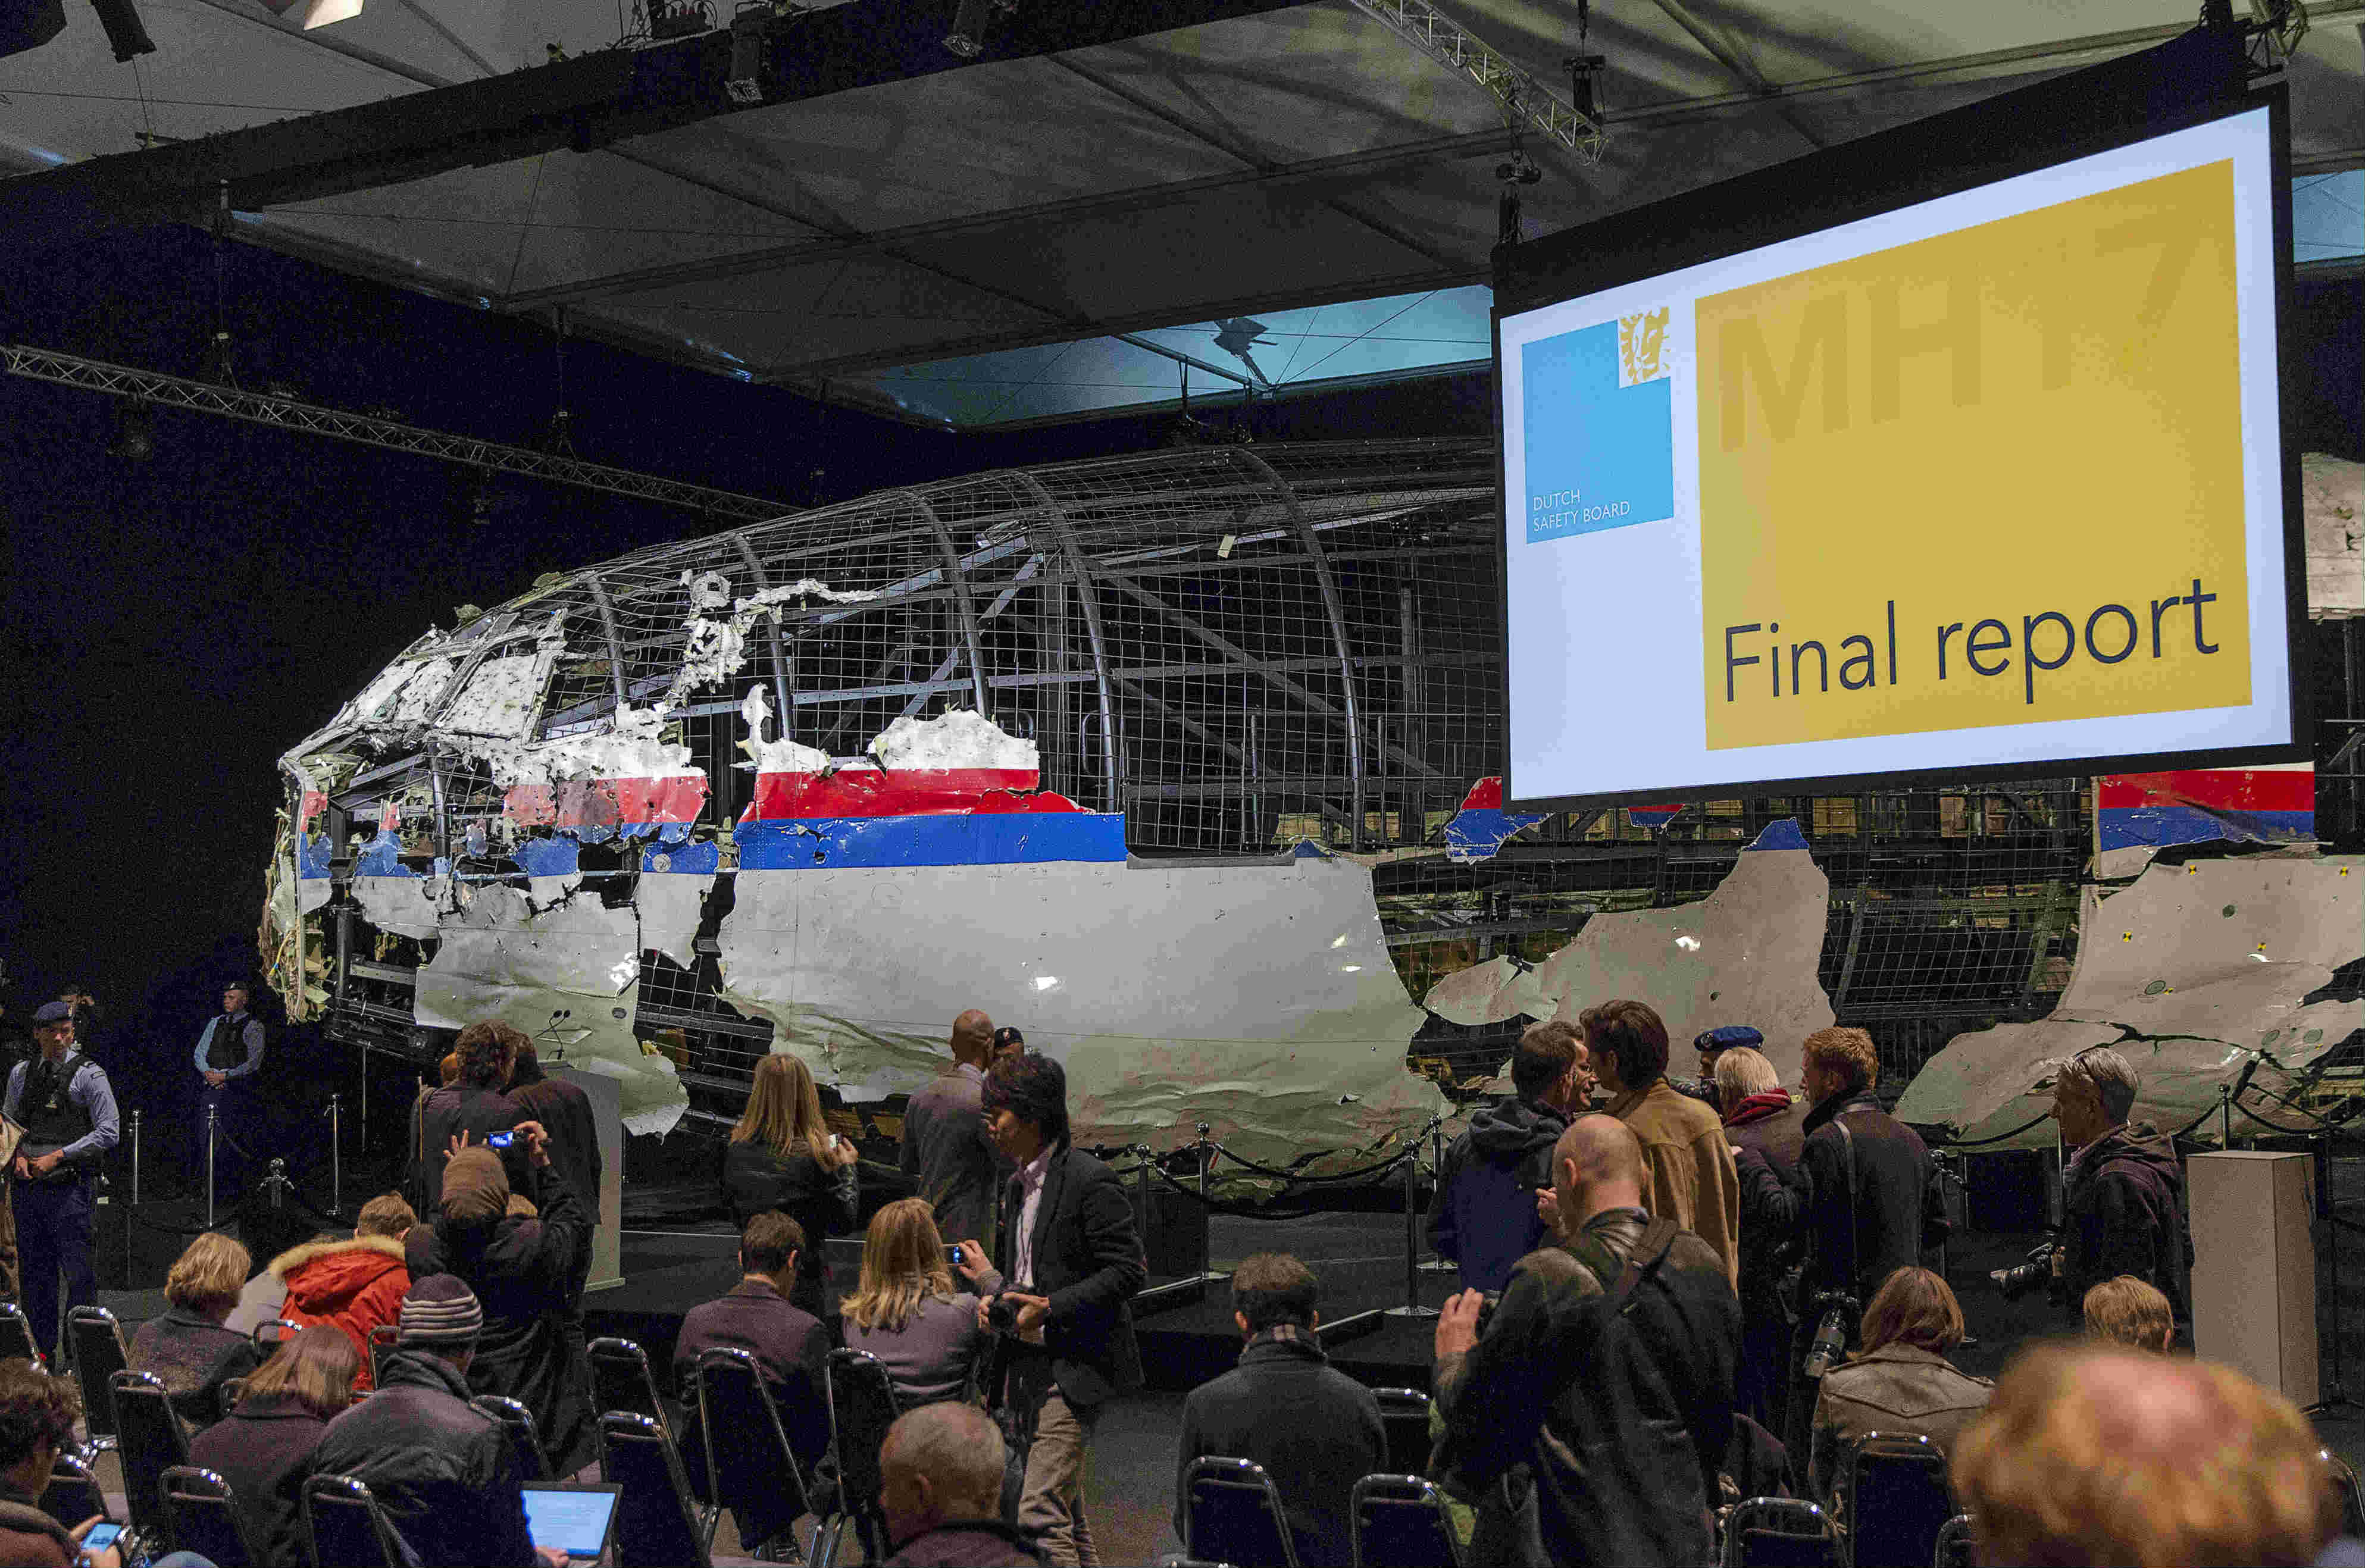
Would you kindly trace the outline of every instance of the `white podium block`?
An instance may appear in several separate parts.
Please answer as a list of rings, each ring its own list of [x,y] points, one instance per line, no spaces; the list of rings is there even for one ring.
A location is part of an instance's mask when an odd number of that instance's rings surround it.
[[[588,1098],[597,1126],[601,1163],[600,1188],[596,1204],[596,1224],[587,1292],[621,1285],[621,1193],[624,1155],[621,1112],[621,1091],[618,1080],[597,1072],[577,1070],[559,1062],[544,1065],[545,1075],[566,1080],[583,1089]]]
[[[2191,1282],[2194,1351],[2198,1356],[2234,1367],[2305,1407],[2320,1397],[2315,1269],[2312,1233],[2312,1159],[2303,1153],[2228,1151],[2195,1155],[2188,1162],[2191,1226],[2195,1255]]]

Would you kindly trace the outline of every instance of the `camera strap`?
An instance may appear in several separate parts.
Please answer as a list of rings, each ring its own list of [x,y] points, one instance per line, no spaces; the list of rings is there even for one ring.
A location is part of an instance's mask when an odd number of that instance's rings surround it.
[[[1860,1288],[1861,1260],[1857,1231],[1856,1186],[1852,1136],[1844,1112],[1833,1117],[1833,1124],[1838,1130],[1842,1138],[1848,1223],[1849,1250],[1846,1279],[1847,1288],[1852,1294]]]
[[[1644,1278],[1656,1271],[1681,1229],[1672,1219],[1653,1216],[1627,1258],[1608,1294],[1608,1305],[1613,1316],[1623,1316],[1630,1306],[1633,1294]]]

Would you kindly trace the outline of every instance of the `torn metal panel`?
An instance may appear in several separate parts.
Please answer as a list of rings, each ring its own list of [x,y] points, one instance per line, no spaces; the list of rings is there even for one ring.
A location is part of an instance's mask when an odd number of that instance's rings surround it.
[[[1420,1023],[1385,949],[1368,869],[1326,857],[1264,865],[1189,866],[1104,862],[743,871],[719,940],[726,1000],[779,1025],[778,1047],[795,1051],[849,1099],[869,1100],[921,1087],[944,1068],[950,1020],[976,1006],[1065,1064],[1079,1140],[1182,1146],[1205,1119],[1227,1143],[1255,1158],[1288,1158],[1317,1145],[1364,1145],[1418,1124],[1443,1103],[1435,1086],[1406,1070],[1406,1045]]]
[[[1480,778],[1463,800],[1457,813],[1444,824],[1443,834],[1448,857],[1459,864],[1472,864],[1493,857],[1509,838],[1524,829],[1544,820],[1544,814],[1510,813],[1503,810],[1503,785],[1499,776]]]
[[[415,1015],[420,1024],[453,1029],[495,1016],[519,1028],[577,1070],[600,1073],[619,1081],[624,1126],[633,1133],[663,1133],[676,1123],[688,1102],[670,1059],[644,1052],[632,1026],[638,989],[640,925],[634,908],[609,908],[577,878],[532,877],[526,890],[497,883],[462,887],[452,910],[435,930],[437,951],[417,976]]]
[[[656,951],[685,969],[694,969],[699,961],[693,945],[702,917],[703,901],[714,884],[718,854],[711,843],[671,852],[661,849],[644,852],[633,898],[638,910],[641,949]]]
[[[1767,828],[1707,900],[1673,908],[1594,915],[1572,942],[1530,969],[1507,957],[1446,977],[1425,998],[1425,1006],[1452,1023],[1479,1025],[1521,1015],[1574,1019],[1586,1006],[1614,998],[1641,999],[1656,1008],[1677,1040],[1724,1025],[1751,1025],[1765,1035],[1764,1050],[1786,1083],[1797,1082],[1804,1036],[1833,1023],[1833,1007],[1817,977],[1829,906],[1829,881],[1809,853],[1795,823],[1785,820]]]
[[[2321,859],[2238,858],[2151,866],[2131,887],[2104,898],[2090,894],[2077,968],[2068,989],[2050,1018],[1959,1036],[1921,1071],[1899,1103],[1898,1114],[1910,1121],[1953,1126],[1974,1137],[2001,1133],[2046,1107],[2045,1089],[2059,1061],[2088,1045],[2113,1044],[2126,1054],[2143,1079],[2135,1113],[2167,1126],[2181,1126],[2212,1110],[2221,1084],[2233,1084],[2255,1062],[2254,1081],[2273,1089],[2365,1025],[2365,1001],[2310,1000],[2340,968],[2365,958],[2365,859],[2328,857]],[[2023,1147],[2051,1143],[2052,1129],[2042,1125],[2011,1141]]]
[[[515,741],[526,738],[561,647],[553,644],[521,654],[486,658],[439,720],[439,727],[457,734]]]
[[[357,874],[353,880],[353,891],[368,923],[389,935],[414,938],[429,938],[437,935],[441,912],[437,904],[444,885],[443,878],[423,878],[409,873],[396,875]]]
[[[2096,779],[2097,876],[2112,879],[2136,876],[2163,846],[2216,841],[2259,845],[2300,845],[2315,843],[2315,778],[2313,764],[2302,763],[2240,769],[2211,769],[2103,777]]]
[[[2309,610],[2315,619],[2365,616],[2365,465],[2321,453],[2305,453],[2302,458],[2302,485]]]

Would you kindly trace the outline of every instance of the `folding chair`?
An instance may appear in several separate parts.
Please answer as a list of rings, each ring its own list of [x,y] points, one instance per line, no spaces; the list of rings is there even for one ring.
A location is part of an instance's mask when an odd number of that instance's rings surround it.
[[[839,1497],[835,1517],[816,1529],[831,1531],[833,1555],[839,1549],[835,1538],[849,1521],[855,1526],[868,1562],[881,1562],[891,1551],[880,1497],[883,1481],[878,1459],[888,1429],[901,1413],[900,1402],[885,1365],[868,1351],[838,1348],[827,1357],[826,1382],[832,1447],[837,1458]]]
[[[303,1487],[303,1508],[312,1562],[318,1568],[403,1568],[409,1553],[366,1484],[350,1477],[319,1473],[309,1478]]]
[[[1920,1568],[1933,1561],[1941,1529],[1956,1512],[1948,1487],[1944,1449],[1922,1435],[1872,1432],[1856,1440],[1843,1456],[1841,1483],[1851,1568]]]
[[[601,1480],[622,1487],[615,1526],[615,1568],[709,1568],[711,1546],[720,1510],[704,1507],[693,1497],[678,1455],[667,1429],[652,1417],[634,1412],[611,1411],[600,1416]]]
[[[1373,1391],[1381,1409],[1385,1442],[1385,1462],[1391,1473],[1419,1475],[1427,1471],[1431,1450],[1430,1423],[1431,1400],[1428,1394],[1418,1390],[1400,1388],[1377,1388]]]
[[[113,1520],[114,1516],[88,1462],[77,1454],[59,1452],[39,1506],[44,1513],[71,1526],[95,1516]]]
[[[531,1411],[518,1400],[500,1395],[482,1394],[472,1397],[469,1404],[503,1425],[515,1452],[521,1482],[555,1480],[550,1462],[536,1433]]]
[[[46,1359],[40,1353],[32,1335],[29,1323],[17,1302],[0,1302],[0,1359],[28,1359],[37,1366],[46,1368]]]
[[[398,1346],[400,1335],[398,1325],[379,1323],[371,1327],[368,1338],[373,1388],[378,1385],[385,1355]]]
[[[1843,1568],[1844,1556],[1836,1527],[1825,1511],[1811,1502],[1782,1497],[1762,1496],[1744,1500],[1733,1506],[1726,1519],[1720,1562],[1723,1568]]]
[[[1186,1548],[1194,1557],[1245,1568],[1298,1568],[1294,1543],[1276,1488],[1262,1467],[1248,1460],[1205,1455],[1192,1462],[1184,1473]]]
[[[115,1373],[109,1382],[110,1396],[118,1425],[118,1456],[123,1469],[127,1506],[131,1526],[150,1540],[170,1540],[162,1502],[162,1481],[166,1469],[190,1464],[189,1435],[161,1379],[148,1372],[125,1371]]]
[[[1462,1568],[1462,1552],[1440,1492],[1435,1485],[1417,1475],[1371,1474],[1355,1481],[1351,1495],[1354,1568]]]
[[[694,1370],[696,1409],[707,1498],[734,1511],[743,1543],[751,1552],[785,1533],[809,1510],[803,1471],[774,1399],[752,1354],[737,1349],[712,1348],[700,1354]],[[811,1413],[826,1422],[827,1411]]]
[[[220,1568],[264,1568],[263,1556],[247,1536],[231,1487],[217,1472],[192,1466],[167,1467],[161,1480],[162,1503],[173,1551],[192,1551]]]
[[[1970,1515],[1963,1514],[1951,1518],[1940,1530],[1932,1568],[1974,1568],[1972,1521]]]
[[[253,1346],[267,1359],[278,1345],[299,1331],[301,1326],[286,1319],[271,1319],[257,1325],[250,1335]]]
[[[93,1448],[110,1449],[117,1446],[117,1427],[111,1398],[110,1381],[114,1374],[127,1369],[128,1352],[114,1314],[105,1307],[78,1305],[69,1312],[67,1329],[74,1372],[83,1396],[87,1434]]]
[[[597,1412],[622,1410],[643,1415],[663,1423],[666,1418],[647,1358],[640,1344],[616,1336],[592,1338],[587,1348],[590,1363]],[[684,1390],[685,1405],[691,1395]]]

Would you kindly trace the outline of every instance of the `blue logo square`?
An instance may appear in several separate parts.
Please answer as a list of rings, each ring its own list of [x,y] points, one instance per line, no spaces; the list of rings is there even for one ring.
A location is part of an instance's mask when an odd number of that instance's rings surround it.
[[[1670,519],[1674,514],[1674,459],[1672,431],[1672,378],[1662,371],[1631,385],[1621,384],[1620,322],[1611,321],[1521,345],[1522,361],[1527,541],[1531,543]]]

